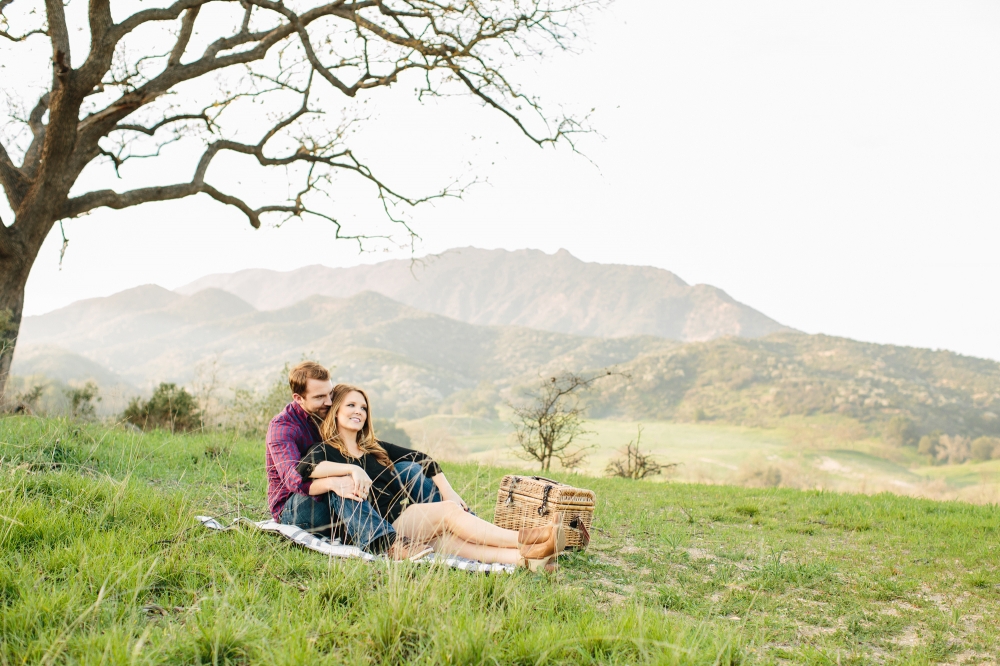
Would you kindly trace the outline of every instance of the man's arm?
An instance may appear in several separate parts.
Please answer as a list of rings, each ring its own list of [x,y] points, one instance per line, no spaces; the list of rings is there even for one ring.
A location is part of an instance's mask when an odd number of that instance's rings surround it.
[[[291,424],[283,423],[272,423],[269,429],[266,446],[271,456],[272,465],[276,472],[283,486],[289,491],[303,495],[318,494],[310,492],[312,481],[302,478],[296,469],[301,457],[300,451],[294,440],[296,429]]]

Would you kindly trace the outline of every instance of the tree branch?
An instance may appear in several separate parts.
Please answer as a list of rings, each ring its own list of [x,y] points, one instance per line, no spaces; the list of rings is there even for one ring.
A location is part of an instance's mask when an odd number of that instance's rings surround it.
[[[186,10],[182,22],[181,31],[170,55],[168,59],[168,68],[179,64],[190,40],[195,22],[200,11],[201,6],[196,6]]]
[[[21,35],[13,35],[5,30],[0,30],[0,36],[16,43],[23,41],[32,36],[37,34],[48,35],[47,30],[39,28],[30,31]],[[6,17],[3,17],[3,11],[15,0],[0,0],[0,18],[2,18],[4,23],[6,23]]]
[[[0,181],[11,208],[16,212],[24,198],[31,183],[12,162],[4,146],[0,142]]]
[[[0,29],[0,36],[14,42],[21,42],[32,36],[37,34],[44,35],[48,35],[48,31],[41,29],[35,29],[21,35],[12,35],[8,32]]]
[[[89,10],[88,15],[91,38],[91,52],[109,48],[106,42],[108,32],[114,24],[111,13],[110,4],[110,0],[89,0]]]
[[[22,161],[22,172],[29,178],[33,179],[36,175],[46,132],[46,126],[41,122],[49,106],[50,93],[46,92],[39,100],[29,115],[28,124],[33,136],[31,141]]]
[[[48,26],[48,31],[53,51],[53,60],[54,88],[62,83],[72,67],[71,60],[70,45],[64,7],[61,0],[45,0],[46,11]]]
[[[162,127],[172,123],[187,120],[203,120],[210,131],[212,128],[212,122],[205,112],[197,114],[182,114],[166,118],[156,123],[150,127],[132,124],[118,124],[111,131],[130,131],[142,133],[151,136],[155,135],[156,131]]]

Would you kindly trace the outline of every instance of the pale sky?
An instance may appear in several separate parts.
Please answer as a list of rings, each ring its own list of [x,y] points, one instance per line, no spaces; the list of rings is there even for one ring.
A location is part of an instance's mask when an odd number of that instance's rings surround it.
[[[583,51],[520,66],[517,75],[552,108],[589,111],[600,134],[580,143],[591,162],[564,149],[537,149],[495,115],[466,99],[445,99],[419,107],[406,86],[369,97],[374,118],[358,137],[358,151],[402,190],[422,192],[472,172],[490,182],[471,189],[463,199],[420,208],[412,213],[420,255],[457,247],[565,249],[586,261],[652,265],[671,270],[689,283],[708,283],[794,328],[876,342],[946,349],[1000,360],[1000,4],[994,2],[689,0],[685,2],[622,0],[594,19]],[[286,270],[317,263],[340,267],[409,255],[403,250],[360,255],[349,242],[334,242],[325,224],[294,220],[277,229],[252,230],[240,214],[203,197],[115,212],[105,210],[65,224],[70,246],[60,271],[58,226],[48,240],[29,279],[26,314],[40,314],[82,298],[106,295],[147,282],[174,288],[208,273],[257,267]],[[378,209],[352,188],[336,212],[353,231],[383,226]],[[260,171],[235,168],[224,177],[254,180]],[[177,181],[189,178],[190,166],[183,166]],[[111,177],[101,187],[118,187]]]

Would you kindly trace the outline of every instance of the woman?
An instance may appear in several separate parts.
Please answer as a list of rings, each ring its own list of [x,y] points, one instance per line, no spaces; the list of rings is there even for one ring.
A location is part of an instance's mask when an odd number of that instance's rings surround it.
[[[500,528],[469,513],[465,504],[448,482],[437,463],[422,453],[376,440],[366,392],[354,386],[341,384],[334,387],[331,407],[319,430],[324,441],[308,450],[297,468],[303,478],[317,479],[336,476],[350,476],[355,482],[353,500],[368,500],[384,520],[391,524],[396,533],[388,535],[381,543],[369,546],[370,551],[387,549],[391,557],[413,559],[432,550],[490,563],[513,563],[535,570],[539,568],[554,569],[557,556],[566,546],[560,515],[555,515],[550,525],[517,531]],[[407,504],[409,498],[395,472],[394,464],[401,460],[410,460],[421,464],[440,491],[443,502]]]

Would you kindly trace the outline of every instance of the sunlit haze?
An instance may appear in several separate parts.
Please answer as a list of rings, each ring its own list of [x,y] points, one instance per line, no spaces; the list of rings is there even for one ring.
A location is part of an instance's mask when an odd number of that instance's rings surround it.
[[[360,131],[355,151],[399,190],[420,195],[472,174],[481,180],[460,199],[427,204],[410,212],[418,256],[454,247],[566,249],[585,261],[651,265],[671,270],[689,283],[709,283],[788,326],[863,340],[938,348],[1000,360],[1000,261],[1000,123],[1000,5],[994,2],[695,2],[622,0],[593,18],[583,51],[521,64],[515,71],[549,108],[590,115],[597,133],[579,139],[580,156],[566,147],[538,149],[501,118],[468,98],[438,99],[418,105],[405,79],[393,91],[372,93],[368,105],[372,118]],[[115,212],[104,209],[64,225],[69,244],[60,268],[60,226],[49,236],[27,284],[26,314],[40,314],[73,302],[150,282],[174,288],[207,274],[257,267],[286,270],[313,264],[344,266],[409,256],[410,247],[376,242],[362,255],[351,241],[335,241],[329,222],[291,220],[280,228],[251,229],[240,213],[202,197]],[[345,180],[344,205],[331,211],[351,234],[388,227],[373,193]],[[179,166],[175,180],[187,180],[194,158],[177,153],[166,163]],[[258,179],[262,171],[233,162],[224,177]],[[0,70],[7,91],[18,75],[9,61]],[[119,187],[110,170],[101,187]]]

